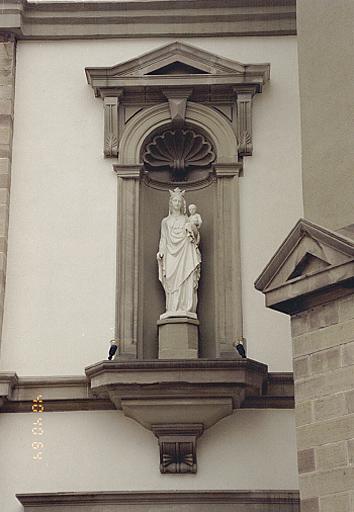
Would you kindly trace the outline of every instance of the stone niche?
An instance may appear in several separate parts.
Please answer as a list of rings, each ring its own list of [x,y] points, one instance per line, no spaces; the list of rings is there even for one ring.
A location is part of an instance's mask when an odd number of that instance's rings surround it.
[[[252,155],[252,106],[254,97],[269,79],[270,64],[243,64],[225,59],[180,42],[175,42],[132,60],[109,68],[86,68],[86,76],[97,97],[102,97],[104,109],[104,156],[115,159],[113,166],[118,181],[117,243],[116,339],[119,340],[119,353],[115,360],[96,364],[86,370],[93,394],[110,399],[116,407],[153,432],[159,440],[161,473],[196,472],[196,439],[208,428],[240,406],[247,396],[259,396],[267,379],[267,367],[260,363],[236,358],[233,342],[243,339],[242,321],[240,245],[239,240],[239,178],[243,170],[243,157]],[[198,293],[199,351],[192,347],[194,362],[177,355],[168,359],[158,360],[158,321],[165,308],[164,292],[159,282],[156,258],[159,242],[161,221],[168,213],[169,189],[184,189],[187,204],[195,203],[203,219],[201,235],[202,270]],[[190,322],[182,330],[188,338],[197,325]]]
[[[163,291],[157,278],[156,256],[161,219],[167,215],[168,189],[178,186],[185,189],[187,202],[196,203],[204,219],[202,230],[202,275],[200,284],[198,314],[200,321],[200,356],[209,358],[234,357],[233,341],[243,338],[242,317],[239,228],[239,201],[238,180],[243,168],[242,158],[252,154],[252,106],[254,97],[269,79],[270,64],[244,64],[217,56],[183,43],[175,42],[124,63],[108,68],[86,68],[87,78],[97,97],[103,98],[104,112],[104,156],[117,159],[113,166],[118,178],[117,268],[116,337],[120,341],[120,358],[149,359],[157,357],[157,321],[163,310]]]

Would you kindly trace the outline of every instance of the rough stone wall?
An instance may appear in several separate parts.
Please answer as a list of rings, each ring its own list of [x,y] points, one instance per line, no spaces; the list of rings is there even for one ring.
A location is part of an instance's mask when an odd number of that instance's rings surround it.
[[[301,512],[345,512],[354,511],[354,294],[348,298],[336,300],[304,312],[292,318],[292,326],[295,388],[298,460],[301,502]]]
[[[7,239],[9,211],[9,200],[11,176],[11,166],[12,146],[13,130],[14,108],[15,74],[15,67],[16,45],[15,41],[0,34],[0,334],[2,326],[6,270]]]

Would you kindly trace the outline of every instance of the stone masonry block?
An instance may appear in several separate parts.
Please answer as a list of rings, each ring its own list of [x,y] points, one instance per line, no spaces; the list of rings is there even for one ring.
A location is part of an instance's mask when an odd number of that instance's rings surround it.
[[[297,455],[298,463],[298,468],[299,474],[315,471],[315,451],[312,447],[311,449],[302,450],[298,451]]]
[[[313,331],[339,323],[338,303],[334,301],[326,304],[317,306],[307,311],[292,317],[291,324],[292,336],[298,336],[305,333]]]
[[[349,493],[339,494],[335,494],[328,496],[326,496],[320,499],[320,512],[351,512],[350,505],[350,497]]]
[[[13,99],[14,97],[14,88],[13,84],[9,85],[1,85],[0,88],[0,100]]]
[[[334,325],[306,334],[301,335],[293,338],[293,351],[294,357],[298,357],[310,354],[346,343],[354,340],[354,320],[349,321],[341,324]]]
[[[346,393],[345,394],[346,403],[348,410],[348,412],[349,414],[354,413],[354,390],[352,390]]]
[[[10,158],[11,156],[12,149],[10,144],[1,144],[0,142],[0,158]]]
[[[293,367],[294,377],[295,379],[299,379],[310,376],[309,367],[309,358],[310,357],[306,356],[305,357],[297,358],[293,360]]]
[[[354,463],[354,439],[350,439],[351,440],[348,440],[347,444],[348,452],[348,456],[349,462],[352,466]],[[354,486],[353,484],[353,488],[354,490]]]
[[[12,71],[10,67],[7,68],[7,69],[2,66],[0,62],[0,86],[5,85],[10,85],[12,84],[14,79]]]
[[[6,144],[10,145],[12,140],[12,123],[10,122],[9,121],[8,126],[0,125],[0,144]]]
[[[342,366],[354,365],[354,341],[341,346],[341,350],[342,348]]]
[[[316,447],[324,444],[337,442],[354,438],[354,413],[343,417],[302,426],[296,428],[297,442],[297,446],[298,450]]]
[[[315,421],[320,421],[334,418],[338,418],[345,415],[349,412],[347,403],[346,398],[344,393],[338,393],[321,399],[315,400],[313,403],[314,417]]]
[[[7,236],[8,218],[8,205],[0,205],[0,236]]]
[[[295,394],[297,402],[307,401],[312,399],[321,398],[333,394],[354,389],[354,371],[353,367],[350,366],[341,368],[334,370],[327,374],[323,374],[301,381],[295,382]]]
[[[2,252],[6,253],[7,249],[7,238],[5,237],[0,237],[0,252]]]
[[[11,41],[1,41],[0,44],[0,57],[3,58],[13,58],[15,54],[15,43]]]
[[[336,347],[331,349],[321,351],[314,354],[310,356],[310,361],[311,373],[314,374],[326,372],[326,371],[338,368],[341,366],[341,358],[340,347]]]
[[[342,442],[327,444],[316,448],[316,465],[318,470],[324,470],[348,465],[347,446],[347,441],[340,441]]]
[[[291,317],[291,333],[292,337],[295,337],[303,334],[308,332],[309,330],[308,313],[309,312],[305,311]]]
[[[312,402],[310,401],[308,402],[303,402],[298,404],[295,409],[296,426],[300,426],[308,424],[312,422],[313,420]]]
[[[339,310],[339,321],[342,322],[354,319],[354,295],[352,295],[340,301],[338,306]]]
[[[301,500],[301,512],[320,512],[319,505],[319,499],[317,498],[309,498],[311,499],[307,499]]]
[[[0,188],[0,203],[1,205],[5,205],[9,203],[9,190],[6,188]]]
[[[3,115],[13,116],[13,101],[9,99],[4,99],[6,100],[0,100],[0,114]]]
[[[0,158],[0,176],[4,174],[9,174],[10,170],[10,162],[9,158]]]
[[[4,174],[0,174],[0,189],[9,189],[10,187],[10,175]]]
[[[10,52],[10,54],[4,53],[0,51],[0,70],[3,71],[3,70],[10,71],[12,72],[13,68],[13,56]]]
[[[2,272],[4,275],[6,270],[6,265],[7,257],[5,253],[0,252],[0,276]]]
[[[350,466],[341,468],[333,469],[328,471],[324,471],[300,475],[300,483],[301,495],[303,499],[326,496],[327,495],[353,490],[354,474],[354,467]]]

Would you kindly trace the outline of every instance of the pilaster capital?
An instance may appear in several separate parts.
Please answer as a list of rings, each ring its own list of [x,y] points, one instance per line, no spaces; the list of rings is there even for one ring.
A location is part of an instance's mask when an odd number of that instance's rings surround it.
[[[130,179],[139,179],[141,175],[143,164],[135,165],[120,164],[116,164],[112,166],[114,171],[117,175],[117,177],[125,179],[129,178]]]
[[[231,178],[240,176],[241,171],[242,173],[243,166],[242,162],[235,162],[233,163],[218,163],[214,164],[214,170],[217,178]]]

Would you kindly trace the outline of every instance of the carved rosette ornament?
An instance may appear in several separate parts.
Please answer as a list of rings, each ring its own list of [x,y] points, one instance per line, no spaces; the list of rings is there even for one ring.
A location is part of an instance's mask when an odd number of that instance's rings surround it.
[[[160,134],[155,136],[151,142],[146,146],[143,158],[144,165],[149,170],[170,170],[172,181],[185,181],[189,170],[193,168],[205,169],[211,166],[211,164],[215,159],[215,155],[212,146],[204,136],[191,129],[179,129],[175,130],[167,130]]]
[[[162,474],[167,473],[177,474],[184,473],[197,473],[196,440],[203,432],[204,428],[202,424],[163,424],[161,425],[152,425],[152,430],[159,440],[160,456],[160,471]]]

